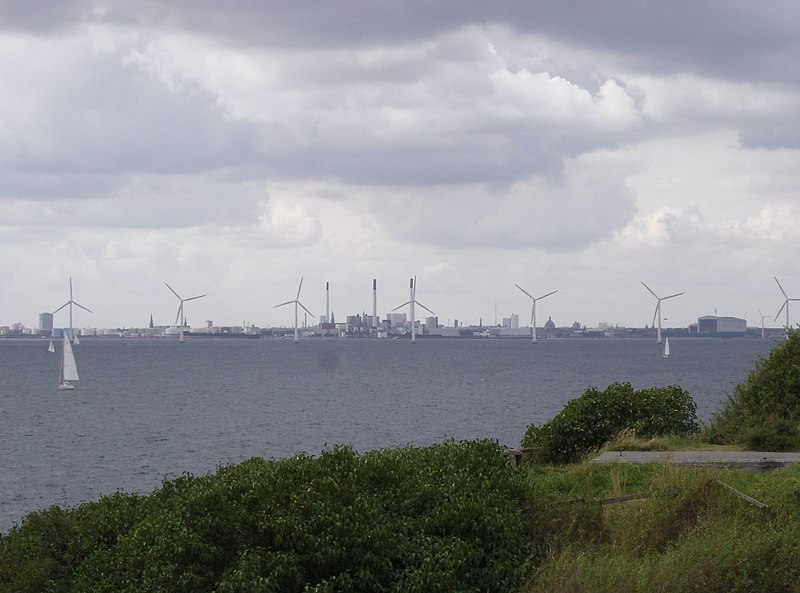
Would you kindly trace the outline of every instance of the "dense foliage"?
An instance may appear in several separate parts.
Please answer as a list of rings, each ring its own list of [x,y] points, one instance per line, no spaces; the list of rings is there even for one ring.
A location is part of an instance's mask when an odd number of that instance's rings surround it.
[[[688,393],[678,386],[658,387],[636,390],[628,383],[613,383],[602,391],[590,387],[581,397],[570,401],[556,417],[541,426],[529,425],[521,446],[536,449],[534,456],[537,461],[548,463],[568,463],[578,461],[590,451],[600,448],[622,430],[633,430],[638,436],[647,437],[667,434],[686,435],[696,432],[699,428],[697,421],[695,403]]]
[[[772,451],[800,449],[800,331],[790,331],[786,340],[772,350],[768,357],[759,361],[744,381],[736,386],[720,412],[715,414],[705,436],[712,443],[723,444],[744,443],[750,449]]]
[[[284,461],[267,461],[257,458],[221,468],[215,475],[174,479],[149,496],[118,494],[68,510],[55,507],[34,513],[0,539],[0,591],[29,592],[205,592],[398,591],[499,591],[512,589],[531,547],[521,510],[524,506],[524,478],[499,456],[496,442],[484,441],[371,452],[361,455],[346,447],[336,447],[315,458],[301,455]]]

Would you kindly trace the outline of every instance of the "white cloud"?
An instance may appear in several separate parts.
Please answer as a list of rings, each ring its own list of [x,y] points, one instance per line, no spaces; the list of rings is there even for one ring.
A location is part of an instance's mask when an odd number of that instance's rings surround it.
[[[526,310],[513,282],[561,292],[546,306],[558,321],[645,323],[653,309],[637,281],[654,279],[658,290],[687,290],[687,296],[671,304],[672,318],[686,324],[724,298],[733,314],[768,306],[776,291],[770,276],[793,268],[799,241],[797,191],[800,186],[798,89],[790,73],[776,79],[772,58],[788,47],[777,24],[737,5],[713,22],[719,28],[697,43],[673,13],[634,13],[647,19],[636,37],[619,35],[634,16],[620,14],[610,27],[589,3],[565,25],[561,12],[528,21],[511,12],[441,10],[421,21],[415,11],[365,7],[396,18],[377,21],[364,38],[332,8],[310,11],[237,5],[225,14],[212,6],[150,3],[141,9],[118,4],[96,13],[84,7],[33,18],[4,19],[0,47],[0,239],[4,260],[13,262],[0,293],[0,311],[32,325],[74,274],[98,325],[136,324],[152,310],[163,320],[175,314],[164,280],[208,295],[191,314],[224,322],[289,320],[271,307],[294,293],[299,276],[305,276],[311,307],[319,309],[320,287],[327,280],[334,284],[337,316],[364,310],[373,276],[380,278],[382,311],[406,299],[408,276],[418,274],[429,305],[443,318],[492,318],[493,308]],[[744,44],[752,61],[740,66],[725,51],[723,32],[753,31]],[[671,34],[648,40],[647,28],[663,24]]]

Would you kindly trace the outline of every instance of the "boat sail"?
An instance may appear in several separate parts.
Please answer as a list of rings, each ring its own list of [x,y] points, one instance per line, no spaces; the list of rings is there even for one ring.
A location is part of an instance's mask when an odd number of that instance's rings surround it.
[[[670,356],[670,351],[669,340],[670,339],[666,338],[665,343],[663,357],[665,358],[669,358]]]
[[[77,332],[75,333],[73,337],[73,342],[71,342],[75,345],[80,345],[80,343]]]
[[[55,353],[55,348],[52,340],[51,338],[47,351],[50,353]]]
[[[79,379],[76,363],[69,339],[65,333],[63,340],[63,352],[58,390],[71,390],[75,388],[73,381],[78,381]]]

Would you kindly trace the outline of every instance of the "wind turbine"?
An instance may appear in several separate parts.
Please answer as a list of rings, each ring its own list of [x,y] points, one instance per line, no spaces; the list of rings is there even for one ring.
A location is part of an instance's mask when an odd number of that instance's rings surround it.
[[[74,340],[73,320],[73,313],[72,306],[74,305],[91,313],[92,311],[76,302],[73,299],[73,289],[71,276],[69,280],[70,290],[70,297],[68,301],[60,307],[53,312],[53,315],[65,307],[69,306],[69,338],[71,341]]]
[[[165,284],[170,291],[179,299],[180,303],[177,312],[176,319],[176,323],[180,322],[179,328],[179,343],[184,343],[184,337],[183,330],[185,322],[184,313],[184,303],[195,299],[204,298],[205,294],[183,299],[170,285],[165,282]]]
[[[433,315],[436,314],[415,299],[415,293],[416,277],[410,279],[410,300],[393,309],[393,312],[407,305],[410,305],[411,331],[411,343],[416,343],[415,324],[415,305],[418,305]]]
[[[529,293],[517,284],[515,282],[515,286],[532,300],[531,322],[532,326],[532,343],[537,343],[536,309],[536,302],[558,292],[558,290],[550,292],[539,297],[534,297]]]
[[[790,326],[789,305],[789,301],[800,301],[800,299],[796,298],[789,298],[786,292],[785,292],[777,278],[778,277],[774,277],[777,284],[782,293],[785,298],[785,300],[775,317],[776,321],[781,312],[785,307],[786,313],[786,322],[785,327],[788,332]]]
[[[313,319],[314,315],[299,301],[300,292],[302,287],[303,277],[301,278],[296,297],[295,299],[276,305],[275,308],[287,305],[292,303],[295,305],[294,310],[294,343],[299,343],[298,318],[298,306],[305,310]]]
[[[767,317],[759,310],[760,319],[761,332],[761,336],[762,340],[765,339],[765,320]]]
[[[658,319],[657,344],[662,344],[661,334],[662,328],[661,322],[662,320],[661,311],[661,302],[665,300],[685,294],[684,292],[673,294],[666,297],[660,297],[653,291],[642,281],[642,285],[657,299],[656,307],[654,313],[653,323],[655,324],[656,316]]]

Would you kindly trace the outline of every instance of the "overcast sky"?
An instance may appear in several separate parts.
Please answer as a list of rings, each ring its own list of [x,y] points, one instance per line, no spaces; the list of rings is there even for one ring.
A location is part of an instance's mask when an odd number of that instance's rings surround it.
[[[540,325],[551,315],[557,325],[608,323],[639,327],[652,323],[655,301],[640,281],[662,296],[686,291],[663,305],[666,326],[685,326],[704,314],[736,315],[757,326],[761,311],[772,319],[784,300],[772,276],[777,276],[791,298],[800,296],[800,3],[789,1],[554,1],[454,2],[355,0],[316,2],[245,0],[0,1],[0,326],[18,322],[36,328],[40,312],[53,311],[67,300],[72,276],[76,301],[94,312],[76,311],[75,327],[119,327],[174,323],[177,302],[164,281],[186,296],[209,295],[185,306],[189,323],[292,325],[293,311],[272,306],[292,298],[303,275],[302,302],[317,315],[324,314],[326,280],[337,319],[372,309],[372,278],[377,278],[380,315],[408,299],[408,277],[418,276],[418,300],[438,314],[441,322],[492,323],[515,312],[527,324],[531,303],[514,282],[535,295],[560,290],[536,306]],[[66,310],[56,314],[56,326],[68,325]]]

